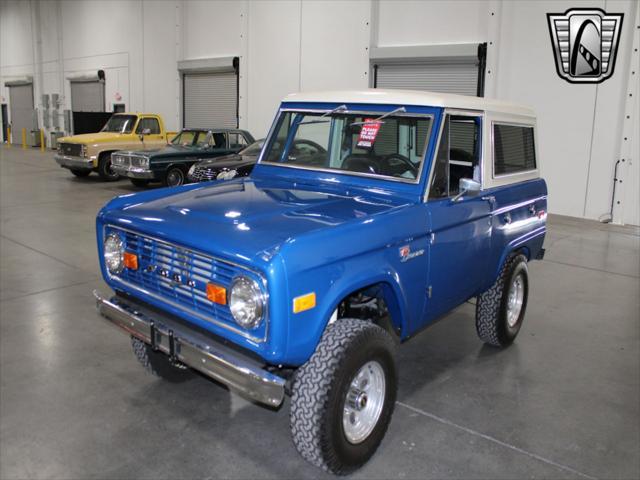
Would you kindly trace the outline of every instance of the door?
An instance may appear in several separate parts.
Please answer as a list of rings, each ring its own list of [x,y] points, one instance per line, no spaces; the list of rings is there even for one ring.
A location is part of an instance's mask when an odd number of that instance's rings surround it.
[[[3,142],[9,142],[10,139],[8,137],[7,129],[9,125],[7,106],[6,104],[2,104],[1,106],[2,124],[3,131],[2,132],[2,138]]]
[[[440,316],[478,293],[486,276],[491,237],[491,203],[480,194],[472,195],[459,191],[459,182],[463,177],[481,182],[482,141],[482,116],[455,113],[446,115],[436,158],[431,176],[428,204],[430,217],[429,280],[426,317],[428,321]]]
[[[236,128],[238,124],[237,112],[238,102],[238,93],[237,74],[233,71],[226,72],[188,73],[183,76],[183,120],[185,128],[203,128],[207,129],[224,128]]]
[[[142,140],[144,150],[159,148],[167,143],[165,137],[162,133],[158,119],[154,117],[145,117],[140,120],[136,128],[135,132]]]
[[[478,44],[475,55],[470,52],[466,44],[463,52],[459,51],[460,45],[442,45],[430,47],[432,54],[428,56],[401,58],[381,58],[373,60],[373,88],[405,89],[458,94],[484,97],[484,86],[486,58],[486,44]],[[458,51],[453,52],[452,47]]]
[[[24,128],[28,136],[30,131],[37,128],[35,120],[35,116],[33,92],[33,84],[9,85],[10,106],[10,110],[12,133],[12,143],[17,144],[22,144],[22,132]]]

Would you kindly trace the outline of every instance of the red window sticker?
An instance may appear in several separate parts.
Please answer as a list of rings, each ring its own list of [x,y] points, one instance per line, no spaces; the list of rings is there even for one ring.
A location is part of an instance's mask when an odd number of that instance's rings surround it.
[[[362,148],[371,148],[376,138],[382,124],[382,122],[376,121],[373,119],[365,119],[365,120],[358,138],[357,147]]]

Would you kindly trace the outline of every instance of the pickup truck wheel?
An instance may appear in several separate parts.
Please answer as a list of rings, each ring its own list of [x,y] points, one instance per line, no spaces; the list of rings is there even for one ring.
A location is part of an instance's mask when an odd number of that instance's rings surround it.
[[[111,153],[106,153],[100,155],[98,163],[98,173],[100,177],[104,180],[109,181],[117,181],[121,176],[117,173],[113,172],[111,165]]]
[[[176,186],[184,185],[185,175],[182,169],[178,167],[172,167],[167,170],[164,180],[164,185],[169,187]]]
[[[492,287],[477,298],[476,307],[476,327],[478,335],[485,343],[498,347],[504,347],[509,345],[513,342],[519,331],[523,322],[528,298],[528,274],[527,261],[525,255],[516,255],[508,258],[501,270],[497,280]]]
[[[146,343],[132,336],[131,341],[134,354],[143,367],[151,374],[164,379],[172,383],[181,383],[194,377],[194,373],[185,365],[175,365],[170,362],[168,356],[163,353],[155,351]]]
[[[139,187],[145,187],[149,184],[149,180],[141,179],[130,179],[131,182],[134,186]]]
[[[395,362],[395,342],[386,331],[372,323],[354,319],[342,319],[327,327],[316,350],[308,362],[298,369],[293,380],[290,422],[293,441],[300,455],[314,465],[335,474],[348,474],[366,463],[375,452],[384,437],[394,409],[397,387],[397,378]]]
[[[91,170],[84,170],[72,169],[70,170],[73,175],[80,178],[85,177],[87,177],[91,172]]]

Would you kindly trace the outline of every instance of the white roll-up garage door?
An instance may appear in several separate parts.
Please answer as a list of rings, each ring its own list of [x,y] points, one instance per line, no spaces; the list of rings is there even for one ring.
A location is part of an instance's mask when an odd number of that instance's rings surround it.
[[[37,128],[36,113],[34,108],[33,83],[28,83],[24,84],[6,85],[9,87],[10,109],[10,121],[12,129],[12,143],[19,144],[22,142],[22,130],[25,129],[27,133]]]
[[[479,69],[477,61],[472,61],[420,63],[382,63],[377,65],[376,88],[419,90],[475,96],[477,94]]]
[[[103,80],[79,81],[71,80],[70,84],[71,90],[71,99],[72,111],[77,112],[105,112],[105,85]]]
[[[414,46],[382,47],[373,48],[371,57],[373,88],[420,90],[476,96],[483,96],[486,59],[486,44],[447,44]]]
[[[184,128],[234,128],[238,126],[237,113],[237,74],[233,71],[220,72],[184,73]]]

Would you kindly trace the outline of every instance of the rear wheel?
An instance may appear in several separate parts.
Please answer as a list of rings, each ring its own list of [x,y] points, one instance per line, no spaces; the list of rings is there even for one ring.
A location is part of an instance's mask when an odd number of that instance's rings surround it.
[[[86,177],[91,174],[91,170],[86,170],[72,169],[70,170],[73,175],[80,178]]]
[[[185,180],[185,175],[182,169],[178,167],[170,167],[167,171],[163,182],[165,186],[169,186],[170,187],[183,185]]]
[[[134,186],[139,187],[145,187],[149,184],[149,180],[141,179],[130,179],[131,182]]]
[[[397,387],[395,360],[395,343],[387,332],[373,323],[354,319],[342,319],[327,327],[312,357],[296,372],[292,387],[290,424],[294,443],[299,453],[309,462],[327,471],[337,474],[347,474],[359,468],[372,457],[384,437],[394,409]]]
[[[172,383],[181,383],[194,377],[194,373],[185,365],[181,364],[172,364],[168,356],[160,352],[154,351],[151,346],[140,340],[132,336],[131,341],[134,354],[143,367],[151,374],[164,379]]]
[[[503,347],[510,345],[516,337],[523,323],[528,299],[528,274],[527,261],[524,255],[519,254],[509,258],[504,264],[496,281],[492,287],[477,298],[476,307],[476,327],[478,335],[484,342],[492,346]]]
[[[104,153],[100,155],[98,163],[98,173],[100,177],[104,180],[109,181],[115,181],[119,179],[120,175],[112,170],[111,157],[111,153]]]

